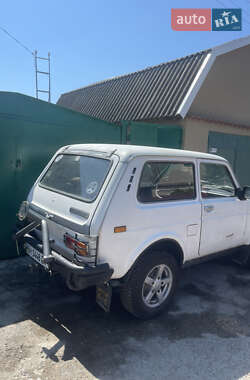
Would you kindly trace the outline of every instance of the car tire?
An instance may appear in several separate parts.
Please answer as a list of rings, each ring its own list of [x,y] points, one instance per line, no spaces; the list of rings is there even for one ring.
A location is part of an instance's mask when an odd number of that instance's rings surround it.
[[[138,260],[126,276],[125,282],[121,289],[120,296],[124,308],[136,317],[142,319],[149,319],[154,317],[162,312],[170,302],[177,287],[179,267],[174,256],[169,253],[158,251],[153,251],[144,255],[140,258]]]

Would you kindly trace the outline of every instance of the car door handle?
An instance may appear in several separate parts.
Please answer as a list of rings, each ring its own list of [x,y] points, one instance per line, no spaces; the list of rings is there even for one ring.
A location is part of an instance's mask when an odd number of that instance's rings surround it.
[[[208,205],[204,206],[204,211],[208,213],[213,211],[214,210],[214,206],[212,205]]]

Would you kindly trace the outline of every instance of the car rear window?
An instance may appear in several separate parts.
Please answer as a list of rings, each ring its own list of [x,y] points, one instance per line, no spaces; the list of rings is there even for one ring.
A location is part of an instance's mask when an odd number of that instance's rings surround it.
[[[77,155],[60,154],[55,159],[40,182],[41,186],[53,191],[65,194],[74,198],[78,198],[87,202],[93,202],[98,195],[108,173],[111,165],[111,160],[87,156]]]

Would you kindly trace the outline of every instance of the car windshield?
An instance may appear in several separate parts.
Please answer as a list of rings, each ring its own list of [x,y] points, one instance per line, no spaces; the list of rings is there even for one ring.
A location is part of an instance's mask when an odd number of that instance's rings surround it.
[[[40,182],[40,185],[49,189],[88,202],[93,202],[98,195],[111,166],[111,160],[87,156],[76,155],[60,154],[56,158]]]

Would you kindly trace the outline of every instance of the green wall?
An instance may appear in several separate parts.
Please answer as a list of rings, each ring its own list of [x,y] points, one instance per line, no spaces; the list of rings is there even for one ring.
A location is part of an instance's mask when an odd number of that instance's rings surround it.
[[[76,143],[119,143],[121,136],[121,128],[116,126],[49,103],[16,93],[0,92],[0,172],[1,176],[0,191],[0,208],[1,212],[0,231],[1,248],[0,253],[0,259],[17,256],[14,243],[11,239],[11,234],[15,227],[17,211],[22,200],[26,199],[28,192],[38,175],[58,148],[65,145]]]
[[[158,147],[175,148],[180,149],[182,146],[182,128],[177,125],[170,125],[154,124],[142,122],[122,122],[123,132],[123,140],[126,144],[126,140],[133,145],[158,146]]]
[[[210,132],[208,140],[208,152],[210,152],[222,156],[227,159],[230,163],[235,172],[239,182],[241,186],[250,185],[250,172],[249,168],[250,158],[250,136],[245,136],[230,134],[215,132]]]
[[[0,259],[14,257],[16,253],[15,245],[11,238],[16,222],[16,214],[21,202],[25,200],[32,185],[44,167],[58,148],[62,146],[77,143],[128,143],[128,133],[129,129],[131,144],[167,147],[172,148],[181,148],[182,140],[182,129],[177,126],[162,125],[136,122],[123,123],[119,126],[95,119],[74,111],[27,96],[18,93],[0,92],[0,172],[1,176],[0,191],[0,208],[1,212],[0,231],[1,246]]]

